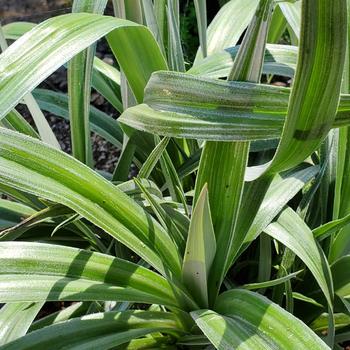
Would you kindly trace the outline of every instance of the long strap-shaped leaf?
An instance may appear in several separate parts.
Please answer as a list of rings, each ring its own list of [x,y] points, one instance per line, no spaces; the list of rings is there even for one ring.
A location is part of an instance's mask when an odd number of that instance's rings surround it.
[[[350,193],[350,180],[348,175],[350,168],[350,146],[350,128],[348,127],[340,128],[337,136],[336,151],[336,171],[333,215],[333,219],[340,219],[350,214],[350,207],[346,198],[348,198]],[[330,262],[333,262],[345,255],[349,254],[350,250],[349,251],[350,234],[349,225],[345,225],[337,234],[337,229],[331,239],[331,245],[328,258]],[[346,52],[346,59],[344,69],[342,88],[342,92],[346,93],[350,93],[350,57],[349,50],[350,46],[349,25],[348,26],[348,36]],[[347,8],[348,20],[350,17],[350,2],[347,0]]]
[[[54,350],[67,349],[84,349],[88,350],[97,349],[101,350],[114,348],[119,345],[130,342],[131,340],[153,333],[159,332],[171,334],[185,333],[178,318],[174,314],[162,312],[142,311],[125,311],[123,312],[110,312],[93,314],[74,319],[47,327],[30,333],[24,337],[0,347],[1,350],[11,350],[50,349]]]
[[[244,290],[237,289],[226,292],[219,296],[218,300],[215,306],[215,311],[205,310],[195,311],[191,313],[198,325],[211,341],[216,348],[220,350],[232,349],[241,350],[249,350],[254,349],[258,350],[279,349],[289,350],[296,349],[329,349],[327,345],[311,330],[297,318],[287,312],[283,309],[266,298],[256,293]]]
[[[0,56],[0,70],[1,74],[0,87],[1,91],[0,106],[0,118],[4,117],[21,99],[22,97],[63,64],[87,47],[106,34],[111,47],[126,75],[129,83],[137,99],[141,101],[143,97],[143,90],[150,76],[153,71],[167,68],[166,63],[157,43],[148,29],[135,23],[125,20],[93,14],[80,13],[59,16],[45,21],[20,38]]]
[[[281,7],[276,6],[274,12],[269,31],[269,33],[267,41],[269,43],[278,43],[285,31],[287,25],[287,21],[284,16],[280,8]]]
[[[186,308],[191,301],[186,294],[156,273],[133,263],[106,255],[68,247],[40,243],[18,242],[0,242],[1,257],[0,278],[0,302],[6,302],[72,300],[108,300],[135,301],[149,303],[158,303],[166,305]]]
[[[277,175],[266,193],[265,197],[245,238],[244,245],[242,249],[247,247],[247,245],[257,238],[260,233],[264,230],[285,206],[310,180],[316,176],[319,171],[319,166],[313,166],[302,169],[297,169],[283,174],[283,176]]]
[[[333,288],[333,283],[328,262],[322,250],[317,245],[311,231],[298,214],[297,214],[290,208],[286,208],[281,214],[276,222],[269,225],[265,230],[266,233],[281,242],[301,259],[311,271],[327,300],[329,312],[329,318],[328,343],[333,346],[334,338],[334,327],[333,304],[334,293]]]
[[[300,50],[296,74],[289,103],[288,112],[279,146],[270,168],[270,172],[277,172],[295,166],[306,158],[317,148],[328,133],[334,121],[339,100],[343,66],[345,57],[344,47],[346,43],[347,28],[346,1],[342,0],[336,0],[331,2],[324,0],[302,1],[302,24],[300,44]]]
[[[95,56],[93,61],[92,82],[92,86],[100,93],[120,112],[123,110],[121,101],[120,90],[120,72],[114,67],[100,59]],[[34,28],[36,25],[35,23],[23,22],[13,22],[3,27],[4,33],[6,39],[16,40],[27,32]]]
[[[196,184],[194,202],[195,204],[204,184],[207,182],[213,223],[216,237],[217,247],[216,255],[210,269],[209,286],[209,299],[211,304],[215,300],[225,273],[228,267],[230,251],[239,249],[243,241],[243,237],[236,235],[236,224],[239,211],[244,184],[244,178],[249,152],[249,142],[241,142],[226,143],[221,142],[207,142],[204,147],[201,158]],[[269,21],[272,13],[273,1],[269,0],[261,0],[252,21],[249,26],[228,78],[230,80],[259,82],[261,74]]]
[[[106,231],[129,247],[158,270],[164,274],[168,272],[179,276],[182,263],[174,244],[167,234],[156,221],[151,218],[145,211],[126,195],[109,182],[73,158],[59,151],[53,149],[36,140],[6,129],[0,128],[0,182],[64,205],[72,209]]]
[[[70,120],[70,126],[73,156],[87,165],[92,166],[92,154],[90,134],[89,116],[92,73],[92,69],[96,45],[94,44],[71,59],[68,65],[68,73],[67,71]],[[72,10],[72,12],[77,13],[81,12],[103,14],[108,0],[89,1],[91,0],[74,0]]]
[[[119,124],[112,117],[92,106],[90,108],[90,129],[120,149],[122,147],[123,139],[123,132]],[[44,89],[35,89],[32,94],[36,99],[41,109],[47,111],[65,119],[69,121],[68,98],[66,94]],[[134,161],[139,168],[147,158],[152,149],[152,145],[148,144],[146,139],[139,138],[137,139],[139,147],[136,149]]]
[[[305,1],[303,8],[303,22],[298,67],[290,99],[287,117],[278,151],[268,171],[274,173],[291,167],[299,163],[309,156],[319,145],[333,125],[335,118],[335,112],[338,104],[342,71],[345,55],[343,48],[346,42],[346,5],[345,1],[338,0],[331,3],[331,10],[329,6],[329,2],[324,0]],[[268,169],[266,165],[256,169],[256,173],[251,175],[250,179],[255,178]]]
[[[141,130],[162,135],[220,141],[251,140],[280,138],[287,112],[290,95],[290,88],[236,81],[228,82],[180,73],[162,71],[153,73],[145,90],[144,104],[127,109],[117,121]],[[333,128],[350,124],[350,95],[342,95],[334,123]]]

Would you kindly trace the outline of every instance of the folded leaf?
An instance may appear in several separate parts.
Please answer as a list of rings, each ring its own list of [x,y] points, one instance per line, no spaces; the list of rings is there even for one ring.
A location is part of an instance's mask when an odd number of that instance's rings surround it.
[[[286,116],[290,94],[290,89],[268,85],[256,84],[245,82],[228,82],[172,72],[158,72],[153,74],[145,90],[145,103],[128,109],[122,114],[118,121],[134,128],[152,133],[174,137],[182,137],[206,140],[225,141],[274,139],[280,137]],[[331,127],[335,127],[350,124],[350,95],[342,95],[336,118]]]
[[[205,185],[200,194],[192,214],[188,235],[182,271],[183,280],[189,291],[191,291],[197,301],[198,304],[204,307],[208,307],[208,280],[210,268],[216,253],[216,240],[211,215],[209,203],[207,186]]]

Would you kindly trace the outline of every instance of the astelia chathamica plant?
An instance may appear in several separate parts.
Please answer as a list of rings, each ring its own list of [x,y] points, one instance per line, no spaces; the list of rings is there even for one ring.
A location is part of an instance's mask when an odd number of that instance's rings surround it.
[[[193,63],[185,62],[180,33],[180,4],[178,0],[112,1],[115,17],[103,15],[108,1],[74,0],[72,13],[55,17],[39,24],[15,22],[0,28],[0,193],[0,278],[0,349],[321,349],[338,348],[350,338],[349,212],[348,193],[350,102],[349,88],[348,5],[346,0],[231,0],[226,3],[208,26],[206,1],[195,1],[200,47]],[[97,172],[93,163],[90,136],[92,131],[122,150],[113,174]],[[70,120],[73,156],[62,153],[42,111]],[[63,64],[67,67],[68,93],[39,89],[38,85]],[[115,65],[110,65],[95,57],[96,41],[105,36],[115,57]],[[117,120],[89,104],[92,87],[115,108]],[[35,124],[31,126],[15,108],[22,103],[27,105]],[[45,316],[39,310],[46,310],[49,302],[63,302],[63,307]],[[291,87],[272,86],[271,81],[291,79]],[[137,178],[127,180],[132,162],[139,169]]]

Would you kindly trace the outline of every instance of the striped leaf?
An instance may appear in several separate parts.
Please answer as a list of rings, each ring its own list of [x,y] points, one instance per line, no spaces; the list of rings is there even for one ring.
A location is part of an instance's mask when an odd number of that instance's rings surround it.
[[[0,128],[0,182],[13,187],[64,205],[72,209],[82,216],[89,220],[132,249],[158,270],[162,272],[169,271],[179,276],[182,262],[175,246],[167,234],[156,221],[151,218],[147,213],[126,195],[109,182],[79,162],[62,152],[57,151],[36,140],[8,130]]]
[[[107,300],[130,301],[146,303],[154,303],[187,308],[186,304],[191,300],[185,293],[162,277],[154,272],[133,263],[106,255],[68,247],[40,243],[18,242],[0,242],[1,253],[0,282],[1,287],[0,302],[52,301],[63,300]]]

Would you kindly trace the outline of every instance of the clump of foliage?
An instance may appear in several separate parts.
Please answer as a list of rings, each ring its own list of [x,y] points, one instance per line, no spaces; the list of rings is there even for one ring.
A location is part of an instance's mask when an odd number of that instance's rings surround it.
[[[0,82],[0,192],[5,195],[0,201],[0,302],[5,304],[0,311],[0,349],[322,349],[337,348],[350,337],[350,244],[349,169],[350,163],[349,133],[350,115],[347,0],[312,0],[292,1],[258,0],[231,0],[224,5],[207,28],[206,1],[195,1],[200,47],[190,68],[186,70],[180,34],[179,2],[175,0],[153,0],[113,1],[115,17],[103,16],[107,0],[74,0],[72,14],[54,17],[40,24],[10,23],[1,29]],[[123,150],[112,175],[94,170],[91,147],[91,130]],[[44,116],[43,110],[70,120],[73,156],[63,153]],[[68,81],[68,94],[35,87],[66,62]],[[117,120],[90,105],[91,87],[105,97],[120,115]],[[116,59],[113,67],[95,57],[95,41],[105,36]],[[275,76],[292,78],[292,88],[261,84]],[[40,311],[47,302],[64,302],[64,308],[43,317]],[[36,127],[29,125],[14,107],[26,103]],[[132,162],[138,167],[138,176],[130,180],[128,176]],[[287,31],[293,45],[278,44]],[[15,41],[7,49],[7,40]]]

